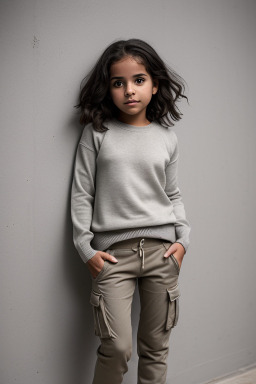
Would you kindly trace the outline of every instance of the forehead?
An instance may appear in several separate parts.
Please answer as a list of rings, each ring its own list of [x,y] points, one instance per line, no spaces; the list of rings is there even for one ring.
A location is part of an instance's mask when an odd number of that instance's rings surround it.
[[[131,57],[126,57],[112,64],[110,68],[110,76],[130,77],[136,74],[143,73],[148,74],[144,65],[138,61]]]

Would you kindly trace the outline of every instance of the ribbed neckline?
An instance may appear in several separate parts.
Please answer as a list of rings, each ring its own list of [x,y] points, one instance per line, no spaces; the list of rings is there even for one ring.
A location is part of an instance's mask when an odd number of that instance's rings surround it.
[[[136,126],[124,123],[115,118],[114,121],[115,124],[122,129],[124,129],[135,132],[144,132],[150,129],[156,123],[152,122],[145,126]]]

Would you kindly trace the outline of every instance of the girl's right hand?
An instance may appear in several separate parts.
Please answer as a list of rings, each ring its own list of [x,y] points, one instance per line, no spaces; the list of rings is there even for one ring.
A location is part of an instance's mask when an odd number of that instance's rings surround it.
[[[107,260],[114,263],[117,263],[118,261],[116,258],[108,253],[102,251],[98,251],[87,263],[87,265],[92,276],[95,279],[100,272],[103,267],[104,263],[104,260]]]

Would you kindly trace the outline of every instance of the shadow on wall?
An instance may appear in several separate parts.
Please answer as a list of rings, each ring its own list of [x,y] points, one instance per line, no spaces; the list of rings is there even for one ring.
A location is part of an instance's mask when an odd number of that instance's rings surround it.
[[[71,189],[73,174],[73,167],[75,159],[76,149],[75,145],[73,161],[71,166],[69,192],[67,197],[66,208],[66,214],[64,234],[65,243],[63,245],[63,259],[65,279],[70,289],[73,296],[74,304],[73,308],[74,312],[69,316],[70,323],[68,327],[69,334],[66,337],[66,347],[70,358],[69,363],[70,365],[68,371],[70,374],[70,378],[67,378],[67,383],[72,382],[78,384],[82,384],[92,382],[97,345],[93,327],[93,317],[91,305],[89,300],[91,287],[91,279],[89,271],[77,252],[73,243],[73,230],[71,218],[71,209],[70,205],[71,197]],[[78,142],[82,132],[82,126],[78,124],[78,120],[75,115],[68,125],[68,129],[71,129],[77,132]]]

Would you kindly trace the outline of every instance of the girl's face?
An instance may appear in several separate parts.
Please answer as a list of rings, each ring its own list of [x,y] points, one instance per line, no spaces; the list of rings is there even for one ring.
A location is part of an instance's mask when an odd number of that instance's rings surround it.
[[[146,117],[146,109],[153,95],[157,92],[158,88],[157,84],[154,84],[150,75],[146,70],[144,65],[139,63],[133,57],[125,57],[117,62],[112,64],[110,70],[110,94],[113,102],[119,110],[119,120],[128,124],[141,126],[149,124],[149,122]]]

